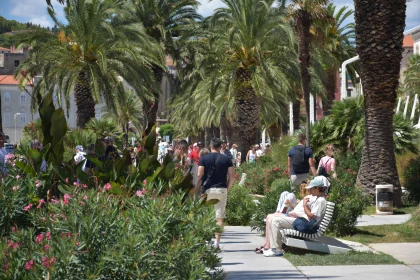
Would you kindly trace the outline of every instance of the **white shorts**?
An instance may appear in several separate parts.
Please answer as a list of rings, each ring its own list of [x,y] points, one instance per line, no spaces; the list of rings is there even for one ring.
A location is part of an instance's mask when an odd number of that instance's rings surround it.
[[[207,198],[207,200],[217,199],[219,202],[213,206],[215,207],[216,219],[222,219],[226,218],[226,214],[227,194],[227,188],[210,188],[206,190]]]

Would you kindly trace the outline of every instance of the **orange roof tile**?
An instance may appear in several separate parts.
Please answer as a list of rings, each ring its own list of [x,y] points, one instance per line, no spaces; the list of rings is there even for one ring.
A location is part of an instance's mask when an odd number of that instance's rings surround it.
[[[13,75],[0,75],[0,85],[18,85],[19,83],[14,77]]]
[[[414,42],[412,36],[410,35],[408,35],[404,37],[403,43],[403,47],[412,47],[414,46]]]
[[[9,50],[11,49],[7,48],[0,47],[0,50],[5,51],[5,50]]]

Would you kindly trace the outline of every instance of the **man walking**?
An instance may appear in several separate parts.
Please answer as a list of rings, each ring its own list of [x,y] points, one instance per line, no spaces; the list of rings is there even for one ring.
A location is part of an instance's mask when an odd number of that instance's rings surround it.
[[[227,149],[227,144],[225,140],[221,140],[221,149],[220,153],[226,156],[230,159],[232,159],[232,155],[228,148]]]
[[[213,138],[210,143],[211,153],[203,156],[200,160],[198,170],[198,180],[197,187],[201,189],[201,194],[207,194],[207,200],[217,199],[219,202],[215,206],[216,218],[217,224],[223,228],[226,209],[227,196],[228,190],[232,187],[234,180],[234,170],[231,158],[220,154],[221,152],[222,141],[218,138]],[[216,235],[216,239],[214,246],[218,249],[222,233],[218,232]],[[227,181],[227,176],[230,179]]]
[[[309,168],[314,176],[316,176],[316,170],[314,164],[313,157],[313,153],[311,149],[305,146],[306,136],[302,134],[298,134],[298,141],[300,143],[296,146],[291,148],[288,153],[288,174],[291,180],[293,186],[298,186],[307,180],[309,173]]]

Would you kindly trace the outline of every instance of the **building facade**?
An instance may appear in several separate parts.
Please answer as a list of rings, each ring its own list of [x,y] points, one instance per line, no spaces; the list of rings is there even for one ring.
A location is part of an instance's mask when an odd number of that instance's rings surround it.
[[[21,63],[29,57],[29,52],[28,48],[20,49],[16,49],[13,47],[9,49],[5,48],[0,48],[0,75],[13,75]]]

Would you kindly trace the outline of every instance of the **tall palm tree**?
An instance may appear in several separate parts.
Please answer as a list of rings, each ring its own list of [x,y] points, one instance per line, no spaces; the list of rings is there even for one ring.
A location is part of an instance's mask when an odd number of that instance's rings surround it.
[[[57,95],[59,99],[64,96],[68,99],[73,89],[77,108],[77,127],[84,127],[89,120],[95,116],[95,105],[102,96],[110,110],[115,110],[112,96],[117,92],[124,93],[124,88],[120,76],[134,88],[138,95],[144,95],[144,88],[152,83],[152,73],[150,69],[150,64],[163,66],[159,59],[159,49],[150,41],[142,30],[141,24],[126,23],[121,19],[126,17],[127,9],[126,1],[120,0],[66,0],[64,14],[68,24],[64,24],[57,19],[56,14],[52,8],[48,8],[49,15],[60,30],[59,34],[49,34],[47,41],[37,33],[30,33],[23,39],[23,43],[34,46],[37,50],[37,61],[44,61],[35,65],[31,58],[21,66],[22,73],[31,73],[44,76],[41,82],[49,90],[57,90]]]
[[[124,94],[119,94],[115,97],[116,101],[115,100],[116,108],[116,112],[110,111],[106,108],[104,108],[106,113],[104,116],[106,118],[113,118],[121,127],[124,133],[128,134],[130,121],[139,133],[142,131],[142,124],[143,114],[141,109],[142,105],[140,100],[133,92],[129,91],[125,91]]]
[[[321,20],[326,18],[326,6],[330,0],[291,0],[291,3],[289,7],[293,19],[297,34],[298,42],[298,56],[300,65],[301,79],[301,84],[305,103],[306,115],[306,130],[307,146],[310,146],[310,91],[311,77],[309,69],[311,64],[310,58],[311,58],[310,52],[311,38],[312,38],[310,30],[314,20]]]
[[[395,159],[392,123],[396,101],[396,91],[399,83],[400,63],[402,56],[403,33],[405,25],[406,0],[373,0],[368,2],[363,0],[355,0],[356,40],[356,50],[360,58],[360,75],[363,87],[365,112],[365,125],[366,123],[364,146],[361,165],[358,176],[358,180],[368,194],[375,195],[375,185],[384,184],[393,184],[394,188],[394,202],[397,206],[401,205],[401,191]]]
[[[146,34],[157,44],[163,53],[171,57],[176,62],[186,62],[187,58],[182,56],[184,44],[193,35],[192,30],[197,20],[201,20],[201,16],[198,14],[196,9],[200,3],[196,0],[131,0],[134,8],[133,19],[134,22],[141,22],[145,29]],[[151,88],[152,98],[142,99],[146,122],[145,133],[148,134],[156,121],[161,84],[166,68],[162,68],[159,64],[153,64],[152,69],[155,83]],[[165,62],[165,57],[161,56],[161,61]]]
[[[420,94],[420,55],[416,54],[409,57],[409,61],[407,69],[404,72],[404,91],[408,94]]]
[[[354,41],[355,39],[354,23],[350,23],[344,24],[345,21],[354,14],[354,10],[348,10],[348,6],[345,6],[336,11],[336,6],[330,3],[327,7],[327,16],[335,20],[324,23],[324,27],[321,31],[325,40],[322,45],[326,55],[325,59],[327,75],[328,76],[326,86],[327,93],[323,103],[323,107],[324,115],[329,115],[332,104],[335,99],[335,94],[337,83],[337,76],[339,68],[342,62],[352,57],[356,56]],[[349,72],[354,73],[354,70]]]
[[[280,96],[284,99],[290,99],[287,94],[290,87],[289,72],[299,72],[294,66],[295,57],[286,55],[294,52],[293,45],[293,32],[289,25],[285,23],[284,8],[273,8],[274,0],[255,1],[251,0],[223,0],[222,2],[228,7],[216,9],[214,14],[210,20],[211,34],[208,39],[209,49],[197,72],[203,80],[196,89],[207,93],[213,101],[219,96],[233,99],[233,105],[231,110],[226,112],[227,116],[231,115],[233,134],[233,140],[239,147],[244,158],[249,147],[257,141],[257,132],[261,122],[262,110],[265,110],[268,99],[275,100]]]

